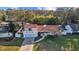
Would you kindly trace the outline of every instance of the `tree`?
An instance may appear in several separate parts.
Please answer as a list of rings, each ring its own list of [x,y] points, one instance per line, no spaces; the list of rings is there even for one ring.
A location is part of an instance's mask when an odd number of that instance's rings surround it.
[[[74,8],[70,8],[67,12],[66,19],[65,20],[66,24],[74,23],[78,23],[75,21],[78,19],[76,14]]]
[[[14,39],[15,36],[15,26],[12,22],[11,20],[9,23],[9,32],[12,32],[13,36]]]
[[[67,18],[71,16],[67,14],[69,14],[70,13],[68,12],[72,12],[72,8],[70,7],[59,7],[59,9],[58,7],[54,13],[54,16],[58,18],[59,25],[60,24],[66,24],[67,20],[70,20]],[[71,11],[70,10],[71,8]]]
[[[6,21],[5,18],[6,20],[6,16],[2,16],[2,21]]]
[[[5,11],[4,10],[0,10],[0,19],[1,21],[5,21],[6,15],[5,16]]]
[[[51,18],[47,20],[46,23],[48,25],[54,25],[58,24],[57,21],[58,23],[58,19],[56,18]]]
[[[75,20],[79,21],[79,8],[75,8],[75,15],[77,19]],[[78,21],[78,23],[79,23],[79,22]]]

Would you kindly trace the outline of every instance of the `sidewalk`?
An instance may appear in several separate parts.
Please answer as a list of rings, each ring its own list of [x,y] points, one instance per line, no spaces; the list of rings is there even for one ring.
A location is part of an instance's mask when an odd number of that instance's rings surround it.
[[[32,51],[33,47],[34,38],[27,38],[29,39],[24,39],[24,40],[20,49],[20,51]]]

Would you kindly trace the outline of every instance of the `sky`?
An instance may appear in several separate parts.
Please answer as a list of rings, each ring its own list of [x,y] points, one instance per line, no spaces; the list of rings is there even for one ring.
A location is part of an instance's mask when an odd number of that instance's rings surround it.
[[[56,10],[56,7],[39,7],[37,8],[41,10],[43,8],[45,10]]]
[[[54,7],[45,7],[45,10],[56,10],[56,8]]]
[[[26,9],[37,10],[56,10],[56,7],[0,7],[0,9],[4,9],[5,10],[9,8],[14,9],[15,8],[16,9],[21,8]]]

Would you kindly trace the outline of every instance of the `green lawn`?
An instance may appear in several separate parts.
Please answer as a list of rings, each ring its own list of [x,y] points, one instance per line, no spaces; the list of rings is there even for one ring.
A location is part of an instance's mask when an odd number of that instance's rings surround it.
[[[68,35],[66,36],[60,36],[56,37],[48,36],[42,41],[38,43],[36,43],[33,50],[36,51],[79,51],[79,35]]]
[[[23,39],[19,38],[15,39],[14,41],[4,42],[0,42],[0,51],[18,51],[23,41]]]

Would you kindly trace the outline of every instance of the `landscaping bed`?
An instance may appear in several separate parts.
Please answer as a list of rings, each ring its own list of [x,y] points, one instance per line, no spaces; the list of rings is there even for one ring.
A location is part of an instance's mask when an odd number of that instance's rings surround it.
[[[42,41],[38,43],[35,44],[33,50],[36,51],[79,51],[79,35],[75,35],[77,34],[73,35],[61,36],[56,37],[48,36]]]

